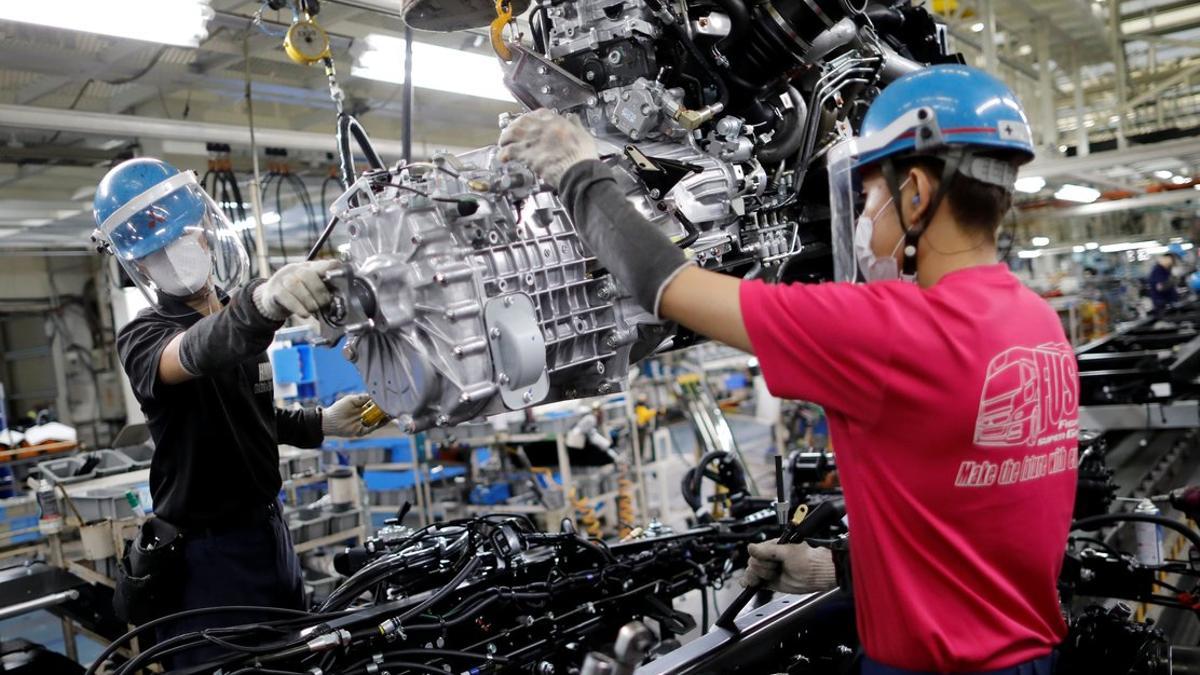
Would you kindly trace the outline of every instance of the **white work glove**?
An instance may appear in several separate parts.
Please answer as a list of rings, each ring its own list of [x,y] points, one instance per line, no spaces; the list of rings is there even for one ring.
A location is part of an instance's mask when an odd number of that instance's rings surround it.
[[[743,587],[753,587],[761,584],[773,590],[786,593],[808,593],[829,590],[836,586],[836,573],[831,550],[824,548],[814,548],[805,543],[795,544],[779,544],[777,539],[758,544],[749,544],[748,551],[751,556],[746,570],[741,579]]]
[[[500,152],[499,159],[503,162],[517,161],[524,164],[548,184],[557,189],[564,173],[573,165],[581,161],[599,158],[595,143],[592,135],[576,121],[568,119],[548,109],[539,109],[523,115],[510,123],[502,132],[499,139]]]
[[[323,274],[338,267],[340,263],[335,260],[322,260],[287,264],[277,271],[263,284],[254,289],[253,299],[256,307],[263,316],[274,321],[282,321],[293,314],[307,319],[331,303],[332,296],[322,277]]]
[[[374,429],[364,426],[361,420],[362,411],[371,403],[371,396],[365,393],[346,396],[338,400],[327,408],[322,408],[321,427],[324,436],[351,438],[362,436]]]

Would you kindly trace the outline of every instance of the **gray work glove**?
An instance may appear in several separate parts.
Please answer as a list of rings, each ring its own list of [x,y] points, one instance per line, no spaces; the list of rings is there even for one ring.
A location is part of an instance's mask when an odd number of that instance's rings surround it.
[[[327,408],[322,408],[321,429],[325,436],[353,438],[362,436],[373,430],[362,424],[361,415],[363,411],[371,402],[371,396],[365,393],[346,396],[338,400]]]
[[[598,159],[598,153],[592,135],[576,121],[568,119],[548,109],[540,109],[525,114],[510,123],[502,132],[499,139],[500,152],[499,159],[503,162],[516,161],[526,165],[552,187],[558,190],[563,174],[574,164],[589,159]]]
[[[786,593],[809,593],[829,590],[836,586],[836,573],[831,550],[824,548],[814,548],[805,543],[795,544],[779,544],[777,539],[758,544],[750,544],[748,548],[751,557],[747,568],[741,579],[743,587],[763,585],[773,590]]]
[[[287,264],[274,273],[265,284],[260,285],[254,290],[253,299],[255,306],[263,316],[276,321],[282,321],[293,314],[305,319],[317,313],[331,302],[332,296],[322,277],[323,274],[340,266],[337,260],[322,260]]]

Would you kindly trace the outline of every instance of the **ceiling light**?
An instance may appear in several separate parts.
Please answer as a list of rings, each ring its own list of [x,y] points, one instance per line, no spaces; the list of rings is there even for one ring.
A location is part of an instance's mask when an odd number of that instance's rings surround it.
[[[1191,178],[1183,176],[1177,175],[1173,175],[1170,180],[1171,183],[1177,185],[1183,185],[1191,182]]]
[[[1084,203],[1090,203],[1096,201],[1101,195],[1100,191],[1090,187],[1071,184],[1065,184],[1056,191],[1054,197],[1060,200]]]
[[[1166,170],[1158,170],[1153,172],[1153,175],[1157,178],[1164,180],[1170,179],[1174,175],[1172,171]]]
[[[1072,251],[1075,253],[1082,253],[1086,250],[1084,245],[1076,245],[1072,247]]]
[[[1091,119],[1086,119],[1084,122],[1084,127],[1087,128],[1091,128],[1095,126],[1095,120]]]
[[[51,223],[53,219],[45,218],[34,218],[32,219],[25,219],[18,221],[19,225],[27,227],[37,227]]]
[[[983,22],[977,22],[972,24],[970,28],[971,32],[976,33],[983,32],[986,26]]]
[[[1014,188],[1019,192],[1031,194],[1041,191],[1045,186],[1046,182],[1044,178],[1038,176],[1020,177],[1015,181]]]
[[[1018,252],[1018,257],[1024,259],[1029,259],[1038,257],[1042,255],[1042,251],[1038,250],[1022,250]]]
[[[412,46],[413,58],[413,85],[417,87],[511,102],[513,98],[503,83],[503,72],[495,58],[481,54],[415,41]],[[351,72],[353,76],[398,84],[403,84],[404,77],[405,44],[403,38],[379,34],[372,34],[360,41],[356,40],[355,58]]]
[[[1032,46],[1027,44],[1022,44],[1017,50],[1017,54],[1021,56],[1027,56],[1032,54],[1033,50]]]
[[[1046,246],[1050,243],[1050,238],[1043,236],[1036,236],[1031,238],[1031,242],[1033,246],[1041,247]]]
[[[1096,250],[1100,246],[1098,242],[1088,242],[1084,245],[1086,250]]]
[[[1147,240],[1149,241],[1131,242],[1121,242],[1099,246],[1099,250],[1104,253],[1120,252],[1132,250],[1157,248],[1163,245],[1155,240]]]
[[[262,221],[264,225],[271,225],[278,224],[281,220],[280,213],[269,211],[262,214]]]
[[[1066,145],[1060,145],[1059,144],[1058,149],[1060,152],[1065,154],[1068,150],[1068,146]]]
[[[0,2],[0,20],[5,20],[178,46],[195,47],[208,35],[207,24],[214,14],[207,0],[123,0],[119,2],[98,2],[94,0],[59,0],[55,2]]]

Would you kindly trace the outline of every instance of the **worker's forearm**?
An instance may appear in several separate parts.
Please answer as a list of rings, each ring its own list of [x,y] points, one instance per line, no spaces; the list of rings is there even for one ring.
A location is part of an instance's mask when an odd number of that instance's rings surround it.
[[[204,376],[223,371],[265,351],[273,339],[274,332],[282,326],[282,322],[268,319],[256,308],[252,298],[253,290],[262,281],[255,281],[248,284],[234,294],[225,308],[202,319],[185,331],[179,344],[179,362],[186,371],[195,376]]]
[[[659,311],[660,295],[667,282],[689,263],[686,255],[664,234],[637,211],[628,201],[618,186],[611,170],[599,160],[587,160],[573,165],[564,175],[560,185],[560,196],[571,215],[582,238],[596,258],[633,296],[642,307],[652,312]]]
[[[276,408],[276,417],[277,439],[279,443],[302,448],[312,448],[319,447],[325,438],[321,428],[321,418],[322,414],[320,408],[284,409]]]
[[[740,304],[740,279],[695,267],[687,267],[668,283],[662,295],[660,306],[661,316],[675,321],[697,333],[747,352],[753,351],[743,320]]]

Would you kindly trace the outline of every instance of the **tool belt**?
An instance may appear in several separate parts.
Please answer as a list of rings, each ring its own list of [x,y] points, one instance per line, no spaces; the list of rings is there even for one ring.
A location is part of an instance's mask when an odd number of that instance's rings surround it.
[[[120,619],[130,624],[141,624],[173,612],[179,604],[182,588],[183,562],[183,536],[181,530],[160,518],[152,518],[142,524],[133,540],[126,540],[123,554],[118,564],[116,584],[113,599],[113,610]]]

